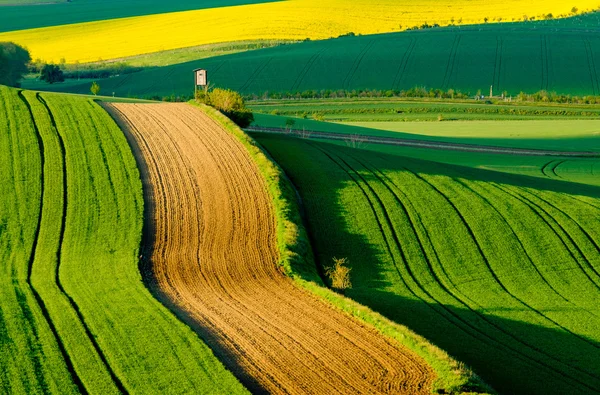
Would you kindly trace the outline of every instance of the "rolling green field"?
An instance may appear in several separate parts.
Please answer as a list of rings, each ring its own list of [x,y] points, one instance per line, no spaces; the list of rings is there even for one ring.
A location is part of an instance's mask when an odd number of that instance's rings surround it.
[[[245,393],[244,388],[221,364],[203,342],[154,298],[145,287],[138,269],[144,205],[139,173],[125,137],[107,113],[91,100],[52,94],[40,94],[0,87],[0,181],[0,248],[2,273],[0,280],[0,387],[4,393],[188,393],[195,392]]]
[[[310,90],[346,90],[361,89],[402,90],[419,86],[447,90],[451,88],[474,94],[480,89],[486,95],[492,85],[496,94],[506,91],[509,95],[543,90],[580,95],[600,94],[600,43],[598,33],[600,12],[563,20],[520,23],[508,23],[441,28],[388,34],[350,37],[304,43],[212,58],[153,69],[102,81],[101,85],[120,96],[135,96],[140,97],[193,94],[193,86],[190,82],[191,71],[196,68],[207,68],[210,82],[217,86],[231,88],[246,94],[263,94],[267,92],[298,92]],[[81,92],[89,90],[89,83],[78,86],[48,85],[47,89]]]
[[[333,256],[349,258],[353,286],[346,295],[411,328],[469,365],[500,392],[517,394],[590,393],[600,391],[600,309],[600,238],[600,187],[553,179],[512,174],[478,168],[470,153],[460,153],[467,167],[407,157],[404,153],[360,150],[319,142],[280,136],[256,134],[256,138],[283,168],[298,189],[303,203],[314,249],[320,268],[329,266]],[[573,160],[569,171],[584,174],[589,171],[589,162]],[[519,156],[506,164],[516,168]],[[425,151],[412,149],[414,157]]]
[[[275,0],[172,0],[167,2],[162,0],[63,0],[0,0],[0,5],[10,5],[10,7],[2,7],[0,14],[0,32],[5,32],[19,30],[111,19],[182,11],[258,3],[267,3]]]
[[[343,124],[317,121],[308,119],[296,119],[291,133],[303,135],[308,130],[347,134],[349,139],[343,142],[328,141],[332,144],[444,163],[515,174],[562,180],[600,186],[600,152],[598,158],[550,158],[535,156],[521,156],[472,152],[467,153],[456,151],[383,145],[364,142],[359,139],[352,139],[356,136],[390,137],[411,140],[441,141],[445,142],[513,148],[595,152],[600,150],[600,121],[568,120],[501,121],[437,122],[371,122]],[[283,128],[288,117],[263,114],[255,114],[255,122],[256,126]]]

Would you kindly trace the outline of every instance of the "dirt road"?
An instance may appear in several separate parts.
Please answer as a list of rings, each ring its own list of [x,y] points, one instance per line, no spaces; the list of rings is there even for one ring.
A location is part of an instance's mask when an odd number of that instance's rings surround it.
[[[373,330],[335,310],[297,286],[277,269],[278,256],[274,212],[264,180],[244,147],[218,124],[198,109],[186,104],[106,104],[105,106],[126,132],[139,162],[147,205],[147,241],[151,243],[150,255],[155,294],[198,332],[232,371],[254,392],[302,394],[403,393],[408,394],[429,393],[436,374],[422,359],[408,349],[394,345]]]

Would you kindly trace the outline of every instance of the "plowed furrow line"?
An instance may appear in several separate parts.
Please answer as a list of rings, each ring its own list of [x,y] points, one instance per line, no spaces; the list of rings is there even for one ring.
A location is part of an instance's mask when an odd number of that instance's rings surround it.
[[[199,110],[186,104],[148,105],[112,104],[106,106],[129,136],[142,171],[146,198],[152,210],[147,228],[152,231],[150,253],[155,294],[198,332],[240,379],[252,389],[274,393],[429,393],[434,373],[419,356],[388,341],[372,329],[366,327],[295,286],[278,268],[276,221],[266,185],[257,167],[242,144],[219,124]]]
[[[257,322],[257,325],[259,325],[264,328],[269,326],[269,322],[267,322],[263,320],[260,321],[262,322]],[[219,147],[210,147],[212,148],[208,151],[212,153],[214,153],[213,154],[219,150]],[[235,172],[239,170],[234,168],[232,169],[227,169],[224,174],[228,174],[230,172]],[[237,300],[238,298],[234,295],[230,293],[226,296],[228,296],[233,299]],[[273,329],[279,330],[283,332],[286,328],[275,328]],[[210,138],[206,138],[207,144],[213,139]],[[318,347],[318,344],[313,344],[313,347]],[[256,315],[257,317],[258,315],[259,311],[255,311]],[[248,310],[249,306],[246,306],[245,310]],[[293,338],[288,339],[292,342],[293,342]],[[302,337],[301,333],[297,334]],[[242,186],[237,186],[241,189],[244,189],[240,187]],[[290,305],[290,308],[295,307]],[[208,169],[206,170],[209,170],[212,174],[212,171]],[[218,172],[215,174],[219,174]],[[307,341],[309,340],[311,339],[307,339]]]
[[[207,139],[207,141],[212,141],[212,139]],[[212,150],[211,150],[211,152],[216,152]],[[231,162],[224,162],[226,163],[230,163]],[[234,169],[233,171],[238,171]],[[236,163],[237,162],[233,162],[231,163]]]

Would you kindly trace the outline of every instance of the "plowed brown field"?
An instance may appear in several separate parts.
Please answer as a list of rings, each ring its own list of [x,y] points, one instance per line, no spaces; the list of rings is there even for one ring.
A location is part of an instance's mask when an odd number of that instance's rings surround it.
[[[402,393],[430,393],[435,373],[422,358],[405,348],[395,345],[379,334],[299,288],[277,269],[278,256],[275,217],[270,196],[258,168],[240,142],[200,109],[184,104],[108,104],[104,105],[128,135],[141,168],[148,210],[147,229],[152,239],[151,268],[158,297],[191,325],[223,361],[252,391],[259,392],[301,394]]]

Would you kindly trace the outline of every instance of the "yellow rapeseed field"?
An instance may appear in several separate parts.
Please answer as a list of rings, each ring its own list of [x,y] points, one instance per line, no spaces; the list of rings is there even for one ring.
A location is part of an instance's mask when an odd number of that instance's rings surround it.
[[[490,22],[520,20],[525,16],[539,16],[551,13],[555,16],[567,16],[575,5],[581,12],[597,8],[600,0],[575,0],[568,2],[561,0],[506,0],[500,1],[478,0],[289,0],[279,2],[180,12],[109,20],[19,31],[0,34],[0,41],[13,41],[29,48],[33,57],[56,62],[63,57],[68,63],[104,60],[160,51],[213,43],[260,39],[321,39],[338,36],[350,32],[368,34],[398,31],[424,23],[446,25],[453,22],[463,24],[483,22],[486,17]]]

